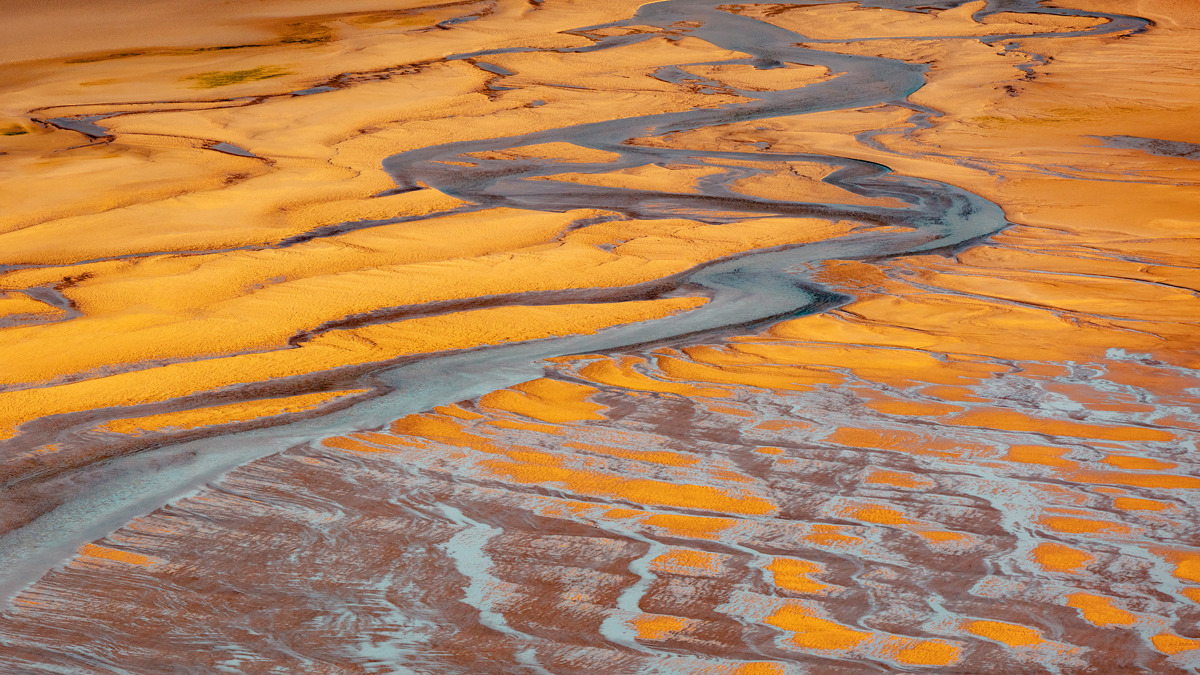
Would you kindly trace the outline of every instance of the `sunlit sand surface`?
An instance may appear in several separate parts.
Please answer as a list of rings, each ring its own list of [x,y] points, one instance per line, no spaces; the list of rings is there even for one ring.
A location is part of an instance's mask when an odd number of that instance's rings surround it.
[[[19,673],[760,673],[1189,673],[1200,667],[1200,125],[1200,7],[1187,0],[877,0],[792,3],[352,0],[134,1],[97,10],[91,3],[15,1],[0,23],[0,671]]]

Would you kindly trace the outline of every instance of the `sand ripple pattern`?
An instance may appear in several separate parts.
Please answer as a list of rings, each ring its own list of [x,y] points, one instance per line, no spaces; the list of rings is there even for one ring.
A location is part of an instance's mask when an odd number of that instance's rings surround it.
[[[1158,396],[1120,372],[1003,361],[950,361],[899,353],[920,363],[899,366],[884,352],[855,370],[813,368],[812,342],[748,339],[731,345],[666,351],[647,361],[637,355],[575,358],[553,367],[544,378],[467,403],[403,418],[386,429],[341,436],[252,463],[207,489],[126,526],[20,596],[4,623],[9,667],[82,672],[747,672],[923,670],[933,667],[955,672],[1082,672],[1102,665],[1110,672],[1184,672],[1198,642],[1178,635],[1196,621],[1200,555],[1177,546],[1197,536],[1196,396]],[[1123,358],[1124,372],[1194,383],[1189,372]],[[1151,401],[1153,413],[1106,412],[1099,401]],[[884,372],[912,380],[885,383]]]

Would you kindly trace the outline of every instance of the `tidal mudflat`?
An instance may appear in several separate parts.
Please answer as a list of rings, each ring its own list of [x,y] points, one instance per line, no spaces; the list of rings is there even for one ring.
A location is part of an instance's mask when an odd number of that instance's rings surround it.
[[[245,2],[139,0],[96,11],[92,3],[15,1],[0,24],[0,672],[24,673],[989,673],[1194,672],[1200,657],[1200,13],[1191,0],[863,0],[859,2],[276,0]]]

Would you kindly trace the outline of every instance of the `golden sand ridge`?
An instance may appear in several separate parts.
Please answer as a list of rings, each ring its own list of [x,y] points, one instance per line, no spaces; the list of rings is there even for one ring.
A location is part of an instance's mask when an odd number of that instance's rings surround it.
[[[384,226],[280,248],[277,243],[319,227],[355,220],[430,216],[463,203],[433,190],[368,199],[389,186],[379,156],[437,139],[452,140],[470,125],[474,137],[533,130],[611,116],[587,89],[555,89],[553,79],[564,76],[619,97],[619,110],[650,113],[735,100],[720,96],[703,99],[643,75],[660,63],[718,60],[732,55],[694,39],[655,39],[596,59],[585,55],[559,63],[510,63],[521,55],[495,57],[533,78],[513,96],[490,98],[478,91],[491,74],[466,61],[432,62],[445,54],[514,45],[563,46],[588,44],[587,40],[554,31],[627,15],[626,4],[566,12],[532,11],[507,2],[500,8],[366,2],[334,12],[316,2],[302,7],[257,2],[238,17],[201,5],[195,30],[171,32],[169,43],[100,45],[86,39],[70,54],[9,51],[7,69],[37,80],[13,79],[6,117],[55,106],[44,116],[132,110],[103,122],[112,142],[83,144],[79,133],[21,124],[26,133],[6,139],[4,252],[1,264],[18,266],[2,277],[6,315],[16,320],[3,338],[3,436],[11,437],[17,425],[44,415],[169,399],[210,389],[362,361],[349,353],[318,366],[271,366],[290,349],[289,338],[327,322],[383,307],[495,294],[635,283],[680,271],[704,259],[694,253],[678,259],[629,244],[629,255],[596,249],[587,230],[560,242],[562,230],[588,213],[536,216],[495,210]],[[71,319],[21,293],[31,287],[52,287],[79,312]],[[316,96],[287,95],[348,70],[361,72],[354,85]],[[271,77],[235,76],[197,90],[195,72],[253,73],[267,61],[284,64]],[[467,9],[480,16],[469,28],[442,33],[433,26]],[[459,346],[488,342],[468,323],[438,331],[466,330]],[[620,58],[630,65],[627,83],[603,80]],[[635,318],[653,318],[683,307],[650,303]],[[257,156],[241,157],[205,149],[220,140]],[[36,9],[23,6],[14,30],[38,19]],[[733,239],[709,256],[753,247]],[[406,352],[378,342],[376,359]],[[780,244],[793,240],[792,228],[776,227]],[[673,228],[666,236],[692,241],[689,233]],[[264,96],[248,108],[238,96]],[[526,105],[536,98],[547,102],[535,112]],[[543,330],[523,335],[525,339],[557,334]],[[50,187],[67,180],[71,190]]]
[[[789,269],[847,300],[825,311],[542,361],[543,376],[349,433],[315,435],[71,547],[68,565],[25,588],[0,622],[5,664],[86,663],[113,648],[134,672],[162,666],[374,670],[751,673],[826,672],[1190,672],[1200,666],[1200,500],[1200,244],[1196,205],[1200,203],[1200,8],[1185,0],[1054,0],[991,13],[988,3],[734,3],[713,10],[796,33],[795,44],[848,59],[838,69],[788,61],[769,67],[699,37],[702,22],[637,2],[266,2],[241,4],[235,17],[198,2],[194,28],[106,43],[63,14],[76,48],[14,40],[5,49],[0,170],[9,202],[0,242],[0,434],[31,471],[53,460],[83,466],[127,437],[148,446],[186,432],[222,433],[335,413],[381,393],[366,375],[389,363],[669,321],[723,307],[721,292],[656,286],[733,255],[828,242],[833,253]],[[1009,227],[959,245],[899,256],[835,253],[866,236],[907,236],[911,228],[881,216],[920,201],[900,189],[868,189],[830,158],[943,185],[1000,206]],[[658,128],[648,116],[731,110],[784,90],[832,85],[870,58],[927,66],[914,93],[870,105]],[[491,166],[538,167],[503,185],[508,197],[585,195],[702,206],[631,214],[597,203],[524,209],[517,200],[478,204],[423,183],[400,191],[379,162],[398,153],[489,139],[498,145],[429,161],[431,175],[480,176]],[[633,119],[643,133],[615,150],[537,136],[547,129]],[[127,111],[99,121],[110,138],[88,140],[47,120]],[[818,214],[748,212],[753,199],[846,207]],[[34,5],[17,4],[10,31],[41,25]],[[168,5],[148,2],[146,22],[172,22]],[[222,646],[198,654],[194,635]],[[213,151],[223,141],[254,156]]]

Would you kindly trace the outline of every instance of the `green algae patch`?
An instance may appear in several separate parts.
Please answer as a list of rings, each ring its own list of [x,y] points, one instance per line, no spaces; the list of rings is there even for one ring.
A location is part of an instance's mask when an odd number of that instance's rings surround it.
[[[237,84],[274,78],[289,74],[286,70],[277,66],[260,66],[252,69],[231,71],[214,71],[192,75],[183,80],[196,82],[191,88],[202,89],[215,88]]]
[[[332,29],[322,24],[293,23],[289,25],[280,41],[285,44],[318,44],[330,42],[334,36]]]

